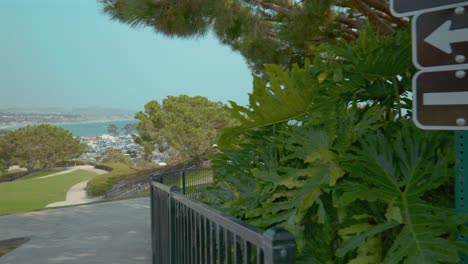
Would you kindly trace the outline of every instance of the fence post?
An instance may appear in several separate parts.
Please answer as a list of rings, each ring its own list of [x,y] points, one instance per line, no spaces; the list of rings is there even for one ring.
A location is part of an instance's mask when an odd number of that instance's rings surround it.
[[[179,188],[176,186],[171,186],[169,190],[170,191],[169,195],[168,204],[169,217],[168,221],[169,239],[168,244],[169,248],[168,253],[169,251],[169,263],[174,263],[175,261],[175,249],[176,241],[175,234],[176,226],[175,228],[176,222],[176,209],[173,200],[173,193],[179,191]]]
[[[182,192],[185,196],[186,192],[186,172],[184,169],[182,172]]]
[[[295,252],[296,246],[294,238],[292,234],[285,230],[280,228],[270,228],[263,233],[265,238],[263,246],[264,246],[264,263],[273,264],[293,264],[295,261]]]
[[[151,218],[151,231],[152,251],[152,263],[154,264],[158,263],[156,261],[156,235],[155,225],[156,226],[155,220],[156,220],[154,216],[155,214],[155,207],[154,200],[155,198],[153,182],[154,180],[154,175],[151,175],[149,180],[150,186],[150,190]]]
[[[154,173],[151,177],[152,180],[160,183],[163,183],[163,179],[162,175],[154,175]]]

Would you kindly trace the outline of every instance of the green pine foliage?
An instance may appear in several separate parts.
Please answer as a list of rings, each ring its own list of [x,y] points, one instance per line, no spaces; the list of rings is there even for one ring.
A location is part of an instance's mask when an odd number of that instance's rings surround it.
[[[148,156],[156,149],[162,152],[168,150],[172,150],[172,159],[185,160],[195,160],[202,163],[207,155],[214,151],[213,145],[217,132],[232,121],[221,103],[209,101],[206,97],[196,96],[181,95],[179,96],[169,96],[163,100],[162,105],[154,99],[145,105],[144,111],[138,112],[134,117],[140,121],[136,126],[139,136],[134,135],[135,142],[143,146]]]
[[[30,126],[19,128],[14,131],[10,131],[0,137],[0,158],[4,160],[0,164],[13,165],[19,165],[25,167],[30,171],[34,169],[40,169],[54,166],[57,163],[80,157],[86,151],[87,147],[76,138],[74,138],[70,131],[61,128],[46,124]]]
[[[385,0],[366,1],[344,0],[305,0],[301,1],[285,0],[160,0],[98,0],[102,5],[102,10],[113,19],[134,26],[144,26],[152,28],[157,32],[169,37],[190,38],[202,37],[211,31],[223,43],[242,55],[256,73],[264,73],[264,64],[276,64],[284,66],[289,66],[295,63],[302,64],[306,58],[313,59],[317,54],[309,50],[323,44],[333,44],[341,40],[351,41],[356,39],[359,32],[371,27],[386,35],[409,24],[407,20],[393,17],[388,8]]]

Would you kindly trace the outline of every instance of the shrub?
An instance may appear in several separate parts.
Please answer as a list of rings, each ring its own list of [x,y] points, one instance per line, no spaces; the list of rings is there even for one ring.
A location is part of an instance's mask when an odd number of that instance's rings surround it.
[[[93,196],[99,196],[103,195],[112,188],[112,186],[123,180],[126,180],[131,178],[139,172],[139,171],[129,166],[124,164],[110,163],[100,164],[95,165],[95,168],[105,170],[109,172],[93,179],[89,182],[86,188],[88,195]]]

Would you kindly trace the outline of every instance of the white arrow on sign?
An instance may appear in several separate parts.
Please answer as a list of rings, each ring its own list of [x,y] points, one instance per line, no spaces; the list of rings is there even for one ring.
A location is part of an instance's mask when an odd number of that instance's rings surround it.
[[[448,54],[452,53],[451,43],[468,42],[468,28],[452,30],[450,30],[452,22],[451,20],[448,20],[424,39],[424,41],[435,47],[440,50]]]

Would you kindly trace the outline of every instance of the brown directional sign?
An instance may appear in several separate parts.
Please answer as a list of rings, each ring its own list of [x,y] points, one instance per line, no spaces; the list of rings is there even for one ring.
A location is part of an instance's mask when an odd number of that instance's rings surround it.
[[[468,69],[464,69],[441,71],[422,71],[416,74],[413,80],[413,120],[417,126],[423,129],[456,130],[468,130]]]
[[[465,11],[459,12],[455,12],[455,8],[451,8],[437,11],[420,14],[415,17],[412,22],[413,30],[413,62],[415,66],[421,69],[431,67],[468,64],[468,5],[464,7]]]
[[[409,16],[424,12],[430,11],[447,8],[455,5],[461,3],[468,3],[468,0],[390,0],[390,8],[393,15],[399,17]]]

